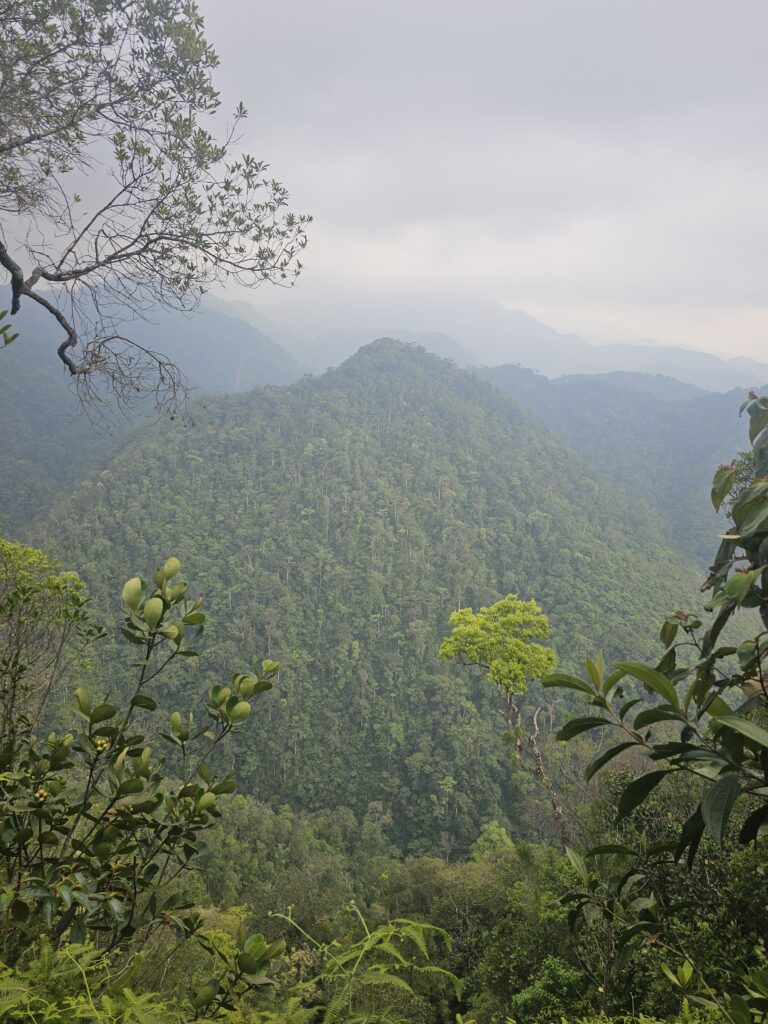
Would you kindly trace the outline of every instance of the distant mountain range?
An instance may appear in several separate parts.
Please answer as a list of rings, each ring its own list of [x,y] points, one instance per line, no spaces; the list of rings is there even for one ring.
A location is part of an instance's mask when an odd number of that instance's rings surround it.
[[[431,316],[432,330],[381,326],[381,320],[372,320],[370,326],[347,326],[344,311],[340,311],[338,327],[310,337],[274,324],[248,303],[207,299],[210,308],[243,318],[283,346],[301,366],[315,373],[339,364],[363,345],[383,336],[416,344],[443,358],[450,358],[460,366],[514,364],[529,367],[552,379],[566,375],[621,372],[667,376],[708,391],[726,391],[736,388],[752,388],[768,384],[768,364],[744,357],[728,358],[699,350],[663,345],[649,339],[638,343],[592,344],[575,334],[561,333],[521,310],[509,310],[497,303],[449,303]]]
[[[672,378],[621,372],[596,375],[573,375],[551,380],[527,368],[510,365],[475,370],[546,425],[569,446],[627,492],[655,508],[665,526],[665,541],[705,567],[713,557],[722,523],[711,507],[709,493],[713,471],[747,446],[746,424],[739,417],[739,408],[745,396],[745,389],[708,393]]]

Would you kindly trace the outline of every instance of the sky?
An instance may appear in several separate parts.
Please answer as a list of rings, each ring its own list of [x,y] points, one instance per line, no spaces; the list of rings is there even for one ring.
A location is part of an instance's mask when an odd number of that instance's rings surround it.
[[[249,299],[269,316],[309,333],[360,323],[431,329],[455,307],[498,302],[595,341],[651,339],[768,361],[768,4],[763,0],[480,0],[462,4],[449,0],[278,0],[202,0],[207,33],[222,58],[217,80],[227,109],[241,98],[250,112],[240,146],[270,163],[272,173],[290,189],[294,209],[314,215],[304,274],[294,290],[262,288]]]

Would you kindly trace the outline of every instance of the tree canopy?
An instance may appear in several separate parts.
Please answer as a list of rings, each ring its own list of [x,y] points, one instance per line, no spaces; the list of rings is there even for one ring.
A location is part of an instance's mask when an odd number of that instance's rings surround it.
[[[211,77],[219,59],[203,35],[203,22],[195,4],[184,0],[32,0],[26,4],[0,0],[4,42],[0,59],[0,151],[4,163],[0,186],[0,208],[4,215],[0,262],[10,279],[12,315],[27,301],[38,303],[52,315],[61,332],[58,353],[83,400],[111,393],[121,404],[149,392],[159,408],[174,412],[183,398],[186,384],[179,368],[161,352],[133,340],[126,324],[157,306],[192,309],[207,286],[228,281],[251,287],[263,282],[288,284],[302,268],[298,258],[305,244],[307,217],[287,212],[288,194],[260,159],[232,152],[246,111],[241,103],[219,138],[216,117],[221,103]],[[6,327],[4,342],[14,339]]]

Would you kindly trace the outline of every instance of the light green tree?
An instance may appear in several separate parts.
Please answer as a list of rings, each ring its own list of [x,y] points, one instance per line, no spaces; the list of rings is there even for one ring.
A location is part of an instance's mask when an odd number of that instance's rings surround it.
[[[481,607],[477,613],[468,607],[452,613],[449,622],[452,632],[442,642],[439,653],[442,658],[487,669],[487,680],[495,685],[505,702],[505,717],[508,730],[514,730],[519,714],[516,698],[526,693],[529,682],[554,670],[557,660],[554,650],[534,641],[546,639],[551,635],[551,627],[539,604],[534,600],[523,601],[514,593],[488,607]]]
[[[568,831],[562,806],[545,764],[538,740],[540,705],[533,710],[530,730],[526,736],[521,728],[518,698],[526,693],[529,682],[552,672],[558,662],[554,650],[534,641],[547,639],[552,634],[549,620],[535,600],[524,601],[513,593],[476,613],[471,608],[460,609],[450,616],[451,633],[442,641],[439,654],[445,659],[486,669],[488,681],[495,685],[504,702],[504,712],[507,742],[514,743],[520,766],[524,763],[524,750],[526,739],[532,754],[532,773],[547,793],[563,848],[568,843]]]

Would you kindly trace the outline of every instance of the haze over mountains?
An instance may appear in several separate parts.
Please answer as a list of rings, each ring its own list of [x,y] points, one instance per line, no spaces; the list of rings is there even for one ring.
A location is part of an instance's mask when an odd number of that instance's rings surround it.
[[[637,343],[592,344],[573,333],[562,334],[523,311],[507,309],[492,301],[446,300],[444,307],[426,301],[423,309],[415,306],[410,314],[407,309],[386,320],[381,309],[339,313],[337,326],[316,334],[303,334],[275,324],[248,303],[207,299],[209,307],[241,317],[277,341],[305,368],[316,373],[345,360],[364,344],[384,335],[419,344],[441,357],[453,359],[459,366],[519,363],[550,377],[583,373],[589,374],[619,371],[666,375],[711,391],[757,387],[768,383],[768,364],[744,357],[728,358],[694,349],[669,346],[647,340]]]
[[[311,340],[275,324],[248,303],[210,299],[198,315],[162,314],[152,324],[136,320],[129,328],[138,342],[160,349],[179,363],[197,395],[246,392],[255,386],[290,384],[304,374],[338,364],[377,337],[391,336],[473,369],[518,402],[605,476],[658,511],[666,543],[673,541],[699,565],[706,562],[719,523],[705,500],[713,467],[744,446],[738,410],[748,388],[768,382],[768,365],[661,346],[593,346],[574,336],[561,335],[525,314],[498,309],[482,324],[495,323],[473,350],[438,331],[340,329]],[[131,417],[106,418],[95,427],[81,414],[54,357],[50,318],[29,303],[18,321],[22,336],[0,355],[0,428],[6,441],[0,456],[0,475],[16,483],[0,511],[0,523],[10,531],[45,509],[58,489],[69,487],[120,444],[131,428]],[[481,354],[505,339],[508,362],[494,367],[481,366]],[[42,399],[49,414],[43,424],[36,412]],[[549,375],[534,370],[536,365],[549,367]],[[662,376],[659,367],[676,371]],[[588,374],[590,364],[600,369]]]

